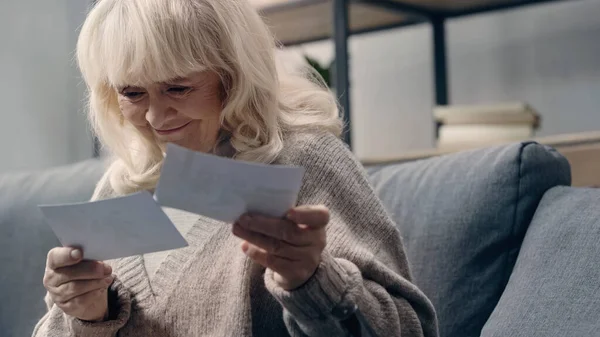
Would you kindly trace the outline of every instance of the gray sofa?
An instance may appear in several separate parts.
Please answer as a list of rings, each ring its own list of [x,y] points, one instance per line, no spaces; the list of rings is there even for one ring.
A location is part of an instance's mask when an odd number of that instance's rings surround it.
[[[600,190],[570,188],[570,169],[567,161],[554,150],[534,143],[520,143],[459,153],[415,162],[366,168],[372,184],[401,230],[415,281],[431,299],[438,311],[441,337],[493,336],[600,336]],[[87,200],[103,170],[102,162],[90,161],[45,171],[0,175],[0,260],[2,267],[0,278],[0,336],[29,336],[36,321],[44,314],[42,278],[46,252],[58,242],[36,208],[37,204]]]

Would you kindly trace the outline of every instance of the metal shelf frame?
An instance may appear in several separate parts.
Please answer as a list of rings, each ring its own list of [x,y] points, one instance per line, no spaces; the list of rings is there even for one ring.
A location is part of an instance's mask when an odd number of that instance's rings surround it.
[[[335,46],[335,64],[333,78],[341,107],[343,111],[343,118],[346,125],[344,139],[348,145],[352,146],[351,128],[352,124],[351,117],[348,48],[348,39],[350,35],[355,35],[422,23],[429,23],[432,27],[432,41],[434,85],[434,105],[450,105],[449,90],[449,78],[447,54],[446,20],[455,18],[501,10],[507,10],[532,5],[567,0],[524,0],[516,2],[484,4],[480,6],[473,6],[463,10],[446,10],[389,0],[332,0],[333,10],[333,33],[331,37],[327,36],[317,37],[313,39],[300,41],[284,42],[282,46],[288,46],[318,41],[332,38]],[[387,10],[399,12],[410,15],[410,19],[404,21],[400,24],[381,27],[374,29],[353,32],[349,31],[349,19],[348,14],[350,3],[359,3],[379,7]],[[301,6],[306,2],[302,1],[297,3],[284,4],[267,9],[267,11],[275,11],[294,6]],[[314,0],[311,2],[319,2],[319,0]]]

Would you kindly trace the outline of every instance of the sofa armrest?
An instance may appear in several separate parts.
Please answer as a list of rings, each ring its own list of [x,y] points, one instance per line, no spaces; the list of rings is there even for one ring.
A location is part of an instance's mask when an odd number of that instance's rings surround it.
[[[545,194],[531,223],[525,237],[514,269],[498,304],[483,329],[482,336],[487,337],[504,336],[531,337],[597,336],[600,329],[600,267],[600,189],[590,189],[566,187],[555,187]]]

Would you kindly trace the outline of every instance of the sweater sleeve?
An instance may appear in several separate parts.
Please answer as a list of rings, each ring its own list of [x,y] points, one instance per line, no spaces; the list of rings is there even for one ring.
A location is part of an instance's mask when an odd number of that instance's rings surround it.
[[[403,244],[398,231],[369,184],[364,171],[343,143],[332,135],[324,134],[296,140],[291,152],[284,154],[282,162],[303,166],[306,170],[303,186],[299,198],[299,204],[324,204],[330,209],[331,219],[327,227],[327,247],[322,256],[322,261],[313,277],[299,289],[288,291],[276,286],[272,271],[265,272],[265,283],[268,290],[283,306],[285,323],[291,336],[343,336],[345,331],[339,321],[357,307],[379,336],[438,336],[437,320],[432,304],[420,290],[412,283]]]
[[[109,302],[109,319],[103,322],[93,323],[80,320],[66,314],[54,304],[48,295],[44,298],[48,311],[36,325],[32,337],[52,337],[57,336],[80,337],[116,337],[120,329],[123,328],[130,318],[131,310],[131,297],[129,292],[119,280],[116,276],[115,280],[108,289],[107,295]],[[92,200],[96,200],[110,197],[113,193],[108,182],[108,176],[106,173],[96,187]],[[107,263],[112,265],[112,261],[104,261]]]
[[[65,314],[62,310],[52,303],[47,295],[45,303],[49,306],[49,310],[43,318],[39,321],[34,330],[32,337],[52,337],[56,336],[81,337],[115,337],[120,329],[126,324],[129,319],[131,310],[131,299],[129,293],[117,279],[116,279],[108,290],[110,319],[104,322],[94,323],[83,321]]]

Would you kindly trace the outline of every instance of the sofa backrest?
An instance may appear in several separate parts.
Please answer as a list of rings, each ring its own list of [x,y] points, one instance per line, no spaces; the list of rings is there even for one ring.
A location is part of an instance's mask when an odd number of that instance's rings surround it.
[[[540,200],[546,191],[554,186],[570,184],[570,170],[568,162],[553,149],[535,143],[527,142],[463,152],[405,164],[374,167],[368,169],[373,186],[398,225],[403,238],[415,283],[425,292],[432,301],[438,313],[441,337],[466,337],[479,336],[484,325],[497,303],[512,271],[521,243]]]
[[[84,201],[89,199],[104,169],[104,164],[96,159],[76,164],[44,171],[0,175],[0,264],[2,268],[0,275],[0,336],[30,336],[37,321],[42,317],[46,310],[43,299],[45,292],[42,283],[47,252],[60,244],[48,225],[44,223],[38,204]]]

